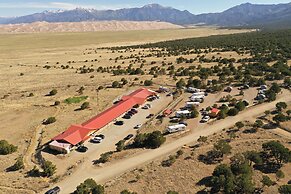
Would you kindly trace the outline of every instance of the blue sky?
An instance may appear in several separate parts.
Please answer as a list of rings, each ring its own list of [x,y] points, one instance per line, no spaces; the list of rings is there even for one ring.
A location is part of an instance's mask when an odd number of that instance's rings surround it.
[[[230,0],[149,0],[96,0],[77,0],[73,1],[67,0],[43,0],[39,1],[33,0],[0,0],[0,16],[4,16],[6,17],[13,16],[17,16],[29,14],[37,12],[41,12],[45,10],[72,9],[78,7],[100,9],[116,9],[121,8],[140,7],[144,5],[152,3],[156,3],[160,4],[164,6],[170,6],[182,10],[187,10],[195,14],[210,12],[217,12],[222,11],[236,5],[247,2],[261,4],[270,4],[287,3],[291,1],[291,0]]]

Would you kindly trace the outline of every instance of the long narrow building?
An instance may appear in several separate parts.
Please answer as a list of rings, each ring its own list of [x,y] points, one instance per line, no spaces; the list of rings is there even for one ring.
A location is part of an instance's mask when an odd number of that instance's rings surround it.
[[[132,108],[137,105],[141,105],[145,103],[148,97],[155,95],[155,92],[144,88],[142,88],[135,91],[128,95],[122,97],[120,101],[111,107],[85,122],[80,125],[71,125],[67,130],[51,139],[53,140],[49,145],[50,148],[58,151],[64,153],[69,153],[72,147],[85,141],[90,138],[90,134],[101,129],[109,124],[113,121],[118,118]]]

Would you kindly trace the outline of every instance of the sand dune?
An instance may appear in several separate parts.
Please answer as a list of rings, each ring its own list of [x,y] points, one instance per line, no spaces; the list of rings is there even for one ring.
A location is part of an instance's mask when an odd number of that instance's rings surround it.
[[[169,29],[184,28],[181,26],[165,22],[147,21],[143,22],[127,21],[98,21],[96,22],[66,22],[58,23],[38,22],[26,24],[16,24],[0,25],[0,33],[31,33],[36,32],[34,33],[43,32],[84,32],[105,31],[117,31],[140,30],[146,30],[165,29]]]

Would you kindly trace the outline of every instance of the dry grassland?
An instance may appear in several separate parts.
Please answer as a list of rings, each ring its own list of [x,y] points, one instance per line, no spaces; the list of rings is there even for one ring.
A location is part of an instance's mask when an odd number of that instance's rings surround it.
[[[185,29],[149,31],[109,32],[75,33],[68,33],[18,34],[0,34],[0,106],[1,110],[0,117],[1,126],[0,133],[0,139],[5,139],[19,147],[16,153],[6,156],[0,156],[1,161],[0,168],[0,193],[34,193],[48,184],[48,180],[43,178],[26,178],[26,172],[33,167],[30,158],[34,150],[34,145],[42,145],[46,143],[54,136],[64,130],[71,124],[80,123],[101,111],[108,106],[120,95],[139,86],[139,81],[144,80],[152,78],[152,76],[116,76],[106,73],[98,73],[82,74],[76,73],[77,69],[85,65],[96,69],[101,66],[105,67],[117,65],[126,66],[130,63],[127,59],[123,64],[108,60],[120,56],[120,53],[112,53],[107,50],[97,50],[96,53],[89,49],[106,46],[125,45],[173,39],[242,32],[237,30],[218,30],[214,28],[198,28],[196,29]],[[86,100],[90,103],[90,109],[83,111],[73,111],[80,107],[81,103],[68,105],[62,102],[67,98],[80,95],[77,91],[82,85],[85,89],[82,95],[90,97]],[[105,89],[100,91],[97,96],[96,89],[100,86],[108,86],[115,80],[119,81],[124,77],[131,83],[135,82],[133,88],[125,87],[121,89]],[[27,155],[26,160],[27,166],[23,171],[6,173],[5,169],[11,166],[19,155]],[[158,85],[162,83],[173,85],[173,80],[165,76],[161,76],[153,81]],[[42,121],[51,116],[56,117],[57,122],[47,126],[41,125]],[[57,89],[58,93],[54,96],[45,96],[51,89]],[[150,61],[157,61],[157,65],[161,62],[155,58],[147,58],[146,70]],[[51,105],[56,101],[60,101],[61,105],[56,107]],[[68,161],[67,167],[73,165],[78,161]],[[69,65],[70,69],[62,69],[60,65]],[[125,57],[134,53],[123,53]],[[233,53],[225,53],[222,55],[236,55]],[[166,60],[175,62],[173,57]],[[138,81],[133,81],[135,77],[140,77]],[[47,65],[52,67],[49,69],[43,67]],[[68,64],[68,61],[75,61],[75,63]],[[28,97],[31,92],[34,96]]]

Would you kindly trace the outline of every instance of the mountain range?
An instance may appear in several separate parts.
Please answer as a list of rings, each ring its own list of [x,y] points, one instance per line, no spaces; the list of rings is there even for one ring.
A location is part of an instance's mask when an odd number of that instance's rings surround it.
[[[72,10],[46,11],[29,15],[10,18],[0,18],[0,24],[10,24],[29,23],[41,21],[50,22],[70,22],[93,21],[109,21],[113,20],[122,21],[161,21],[181,25],[213,25],[225,27],[283,27],[291,27],[291,3],[283,4],[275,4],[267,5],[246,3],[231,8],[219,13],[210,13],[195,15],[186,10],[182,11],[174,8],[162,6],[158,4],[152,4],[146,5],[140,8],[132,8],[113,10],[102,10],[78,8]]]

